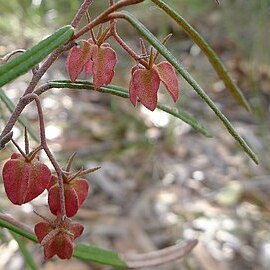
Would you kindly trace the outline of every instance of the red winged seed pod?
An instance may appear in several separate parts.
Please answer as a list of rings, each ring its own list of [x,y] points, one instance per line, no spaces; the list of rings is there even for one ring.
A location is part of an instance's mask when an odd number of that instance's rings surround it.
[[[78,43],[78,46],[75,46],[70,49],[67,59],[66,65],[68,73],[72,82],[76,81],[79,75],[83,70],[83,69],[88,62],[91,61],[92,55],[92,50],[91,43],[85,40],[83,40]],[[92,72],[88,74],[92,74]]]
[[[60,217],[53,222],[41,222],[35,225],[35,233],[37,237],[39,242],[43,246],[44,250],[44,256],[46,260],[49,259],[55,255],[62,259],[70,259],[72,255],[74,247],[73,243],[75,239],[81,235],[84,229],[82,225],[78,223],[72,223],[67,217],[63,222]]]
[[[82,39],[77,47],[71,48],[68,55],[66,64],[68,73],[70,77],[71,81],[76,81],[80,73],[84,70],[86,77],[93,75],[93,82],[96,89],[100,88],[101,86],[109,84],[112,80],[114,75],[114,70],[116,63],[117,59],[115,51],[112,49],[108,43],[95,44],[92,40],[87,41]]]
[[[166,88],[170,94],[174,102],[176,102],[178,98],[179,94],[179,87],[176,73],[171,64],[166,61],[164,61],[158,64],[154,64],[148,69],[141,65],[133,67],[131,79],[129,87],[129,96],[130,100],[135,107],[137,103],[137,99],[147,108],[152,111],[156,109],[157,103],[157,92],[159,88],[161,82],[163,82]]]
[[[35,157],[31,160],[27,160],[23,155],[17,153],[13,153],[10,159],[4,164],[2,173],[5,190],[7,196],[13,204],[20,205],[28,202],[32,200],[42,193],[46,188],[49,182],[51,177],[51,173],[48,167],[44,164],[39,161],[37,157]]]
[[[64,189],[65,203],[66,213],[67,217],[71,217],[75,215],[87,197],[89,192],[89,186],[88,181],[79,177],[76,177],[70,180],[64,176]],[[57,179],[57,177],[53,175],[50,183],[48,187],[48,201],[49,207],[51,212],[55,215],[59,214],[61,211],[59,189],[59,185]]]

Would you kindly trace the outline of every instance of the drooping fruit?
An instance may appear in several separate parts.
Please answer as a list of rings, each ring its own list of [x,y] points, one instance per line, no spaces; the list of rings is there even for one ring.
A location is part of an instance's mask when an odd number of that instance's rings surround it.
[[[20,205],[28,202],[32,200],[42,193],[46,188],[49,182],[51,177],[51,173],[49,169],[46,165],[39,161],[37,157],[32,158],[34,159],[29,160],[20,154],[16,153],[13,153],[10,159],[4,164],[2,173],[5,190],[6,194],[9,199],[13,204]]]
[[[55,255],[62,259],[70,259],[72,255],[74,247],[73,243],[75,239],[81,235],[84,228],[81,224],[77,223],[71,223],[71,220],[67,218],[63,220],[59,216],[52,222],[43,221],[35,225],[35,233],[37,237],[39,242],[43,246],[44,250],[44,256],[46,260],[49,259]]]
[[[71,180],[64,178],[64,189],[65,203],[66,213],[67,217],[71,217],[75,215],[87,197],[89,192],[89,186],[88,181],[80,177],[76,177]],[[57,182],[57,177],[53,175],[50,183],[48,189],[49,193],[48,194],[48,201],[49,207],[52,213],[56,215],[61,212],[60,201],[60,194],[58,180]]]
[[[96,89],[109,84],[112,80],[114,76],[114,71],[117,60],[117,57],[115,52],[108,43],[103,43],[97,44],[91,39],[87,41],[85,40],[78,41],[78,46],[70,49],[67,59],[66,63],[67,71],[72,82],[76,81],[80,73],[84,70],[86,78],[93,74],[93,83]]]

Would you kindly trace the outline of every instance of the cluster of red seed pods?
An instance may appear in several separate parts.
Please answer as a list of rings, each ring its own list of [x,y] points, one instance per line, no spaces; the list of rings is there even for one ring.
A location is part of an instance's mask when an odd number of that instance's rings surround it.
[[[89,193],[89,186],[88,181],[82,177],[98,168],[83,170],[82,169],[75,173],[69,172],[74,156],[73,154],[69,160],[66,171],[62,171],[62,175],[64,187],[65,206],[66,216],[62,217],[60,198],[61,191],[59,187],[59,182],[57,176],[51,173],[50,169],[43,163],[39,159],[38,154],[41,149],[40,147],[29,153],[25,153],[15,144],[21,153],[13,153],[10,158],[3,166],[2,174],[5,191],[9,199],[13,204],[20,205],[30,202],[37,197],[47,189],[48,191],[48,203],[51,213],[55,215],[55,219],[52,221],[42,217],[45,220],[35,225],[35,233],[44,250],[44,256],[46,260],[56,255],[62,259],[68,259],[72,256],[73,250],[73,241],[83,233],[83,226],[78,223],[72,223],[70,218],[73,217],[86,199]]]
[[[176,73],[172,65],[167,61],[163,61],[158,64],[154,64],[160,54],[152,49],[149,54],[143,42],[141,42],[142,52],[142,56],[135,59],[137,63],[131,70],[131,78],[129,86],[129,98],[134,107],[139,102],[152,111],[157,107],[157,93],[161,82],[163,83],[175,103],[178,100],[179,94],[179,86]],[[76,81],[80,73],[84,71],[86,78],[93,74],[93,83],[96,89],[109,84],[112,80],[115,73],[114,69],[117,61],[117,57],[115,51],[110,47],[109,43],[105,43],[106,38],[110,36],[106,30],[97,40],[92,32],[92,39],[79,41],[75,47],[71,48],[68,55],[66,65],[69,76],[72,82]],[[169,39],[170,35],[164,39],[164,43]],[[127,47],[126,43],[124,46]]]

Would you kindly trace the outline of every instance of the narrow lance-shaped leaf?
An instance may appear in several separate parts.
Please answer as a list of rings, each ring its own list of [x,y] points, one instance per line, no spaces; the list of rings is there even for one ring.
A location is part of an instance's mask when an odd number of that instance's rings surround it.
[[[171,18],[175,20],[180,27],[187,33],[200,48],[204,53],[207,57],[219,76],[231,93],[234,98],[244,107],[248,110],[251,110],[249,105],[242,92],[241,91],[229,75],[225,67],[217,55],[214,51],[200,34],[181,16],[172,8],[166,3],[162,0],[152,0],[153,4],[154,3],[167,13]]]
[[[22,54],[11,60],[7,63],[1,66],[0,67],[0,87],[11,81],[16,78],[30,70],[37,64],[50,54],[50,53],[70,39],[74,33],[73,26],[68,25],[61,28],[47,38],[43,40]]]
[[[238,134],[230,122],[222,112],[218,108],[208,95],[205,92],[197,82],[184,68],[170,52],[145,26],[132,15],[126,11],[122,11],[123,18],[127,20],[134,28],[138,30],[143,37],[165,58],[174,66],[178,73],[182,75],[182,76],[193,88],[197,93],[207,104],[214,112],[220,119],[231,135],[238,141],[242,148],[252,159],[258,165],[258,158],[257,156],[242,137]]]
[[[209,131],[198,122],[194,117],[183,111],[180,111],[175,108],[171,108],[162,104],[158,103],[157,108],[183,121],[194,128],[194,129],[202,134],[207,137],[212,137]],[[93,84],[93,83],[86,81],[77,81],[74,83],[70,82],[72,81],[62,80],[57,80],[53,81],[50,81],[49,83],[51,87],[58,88],[82,89],[96,90]],[[101,92],[110,94],[124,98],[129,98],[128,90],[125,88],[117,86],[112,85],[108,85],[105,87],[101,87],[98,92]]]
[[[95,262],[101,264],[110,265],[119,268],[127,268],[127,264],[122,260],[119,258],[118,254],[112,251],[108,250],[104,250],[97,247],[95,247],[83,244],[78,244],[75,249],[73,255],[75,257],[81,259]]]

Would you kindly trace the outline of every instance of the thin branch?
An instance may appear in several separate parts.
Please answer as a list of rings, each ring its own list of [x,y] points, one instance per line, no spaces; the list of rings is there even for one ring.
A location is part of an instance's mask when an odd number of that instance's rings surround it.
[[[47,144],[46,137],[45,128],[44,117],[41,104],[37,94],[33,93],[27,95],[23,98],[21,99],[31,99],[35,100],[37,108],[39,119],[40,133],[40,137],[41,145],[48,157],[54,168],[56,172],[58,177],[59,191],[60,200],[61,212],[61,216],[63,220],[66,216],[65,201],[64,190],[64,186],[62,174],[62,171],[60,167],[49,148]]]
[[[34,91],[34,89],[41,78],[50,67],[57,59],[63,52],[69,49],[75,45],[75,43],[71,42],[66,45],[64,45],[55,50],[49,57],[42,65],[38,70],[33,76],[27,88],[24,93],[24,96]]]
[[[140,57],[140,56],[135,53],[125,42],[118,34],[116,30],[116,23],[114,23],[111,29],[111,34],[114,38],[125,51],[136,61],[139,61]]]
[[[5,214],[0,212],[0,219],[1,219],[13,225],[26,231],[31,234],[33,234],[33,229],[25,224],[19,221],[18,221],[9,215]]]
[[[8,62],[11,57],[16,54],[21,53],[23,53],[27,50],[23,49],[19,49],[12,51],[4,56],[5,57],[0,58],[0,60],[4,62]]]
[[[170,262],[171,261],[183,258],[185,256],[197,245],[198,241],[199,240],[189,240],[181,244],[177,244],[163,249],[152,252],[141,254],[121,254],[119,255],[120,259],[121,259],[126,262],[129,268],[138,268],[145,267],[154,266]]]
[[[25,150],[26,155],[30,154],[29,153],[29,141],[27,129],[28,128],[24,127],[24,136]]]
[[[28,99],[22,98],[24,99],[20,99],[17,104],[6,125],[2,132],[1,137],[0,135],[1,141],[2,141],[5,136],[10,133],[18,118],[24,109],[29,103],[33,101],[33,98]],[[35,94],[39,95],[43,93],[52,87],[47,83],[48,84],[45,84],[36,89]]]
[[[3,149],[8,142],[12,139],[13,135],[13,131],[11,131],[9,132],[0,139],[0,149]]]
[[[75,151],[68,159],[67,165],[66,168],[66,172],[70,172],[72,164],[74,160],[76,154],[77,154]]]
[[[17,149],[20,153],[25,159],[26,161],[30,161],[29,160],[27,156],[20,147],[15,141],[16,140],[11,139],[12,142]]]
[[[94,0],[85,0],[84,2],[79,9],[71,23],[71,25],[75,28],[77,27],[80,21],[84,15],[87,11],[89,7],[93,1]]]
[[[116,28],[116,23],[114,22],[111,29],[111,34],[112,36],[125,51],[137,62],[139,62],[144,66],[145,66],[147,69],[148,65],[147,61],[144,60],[131,49],[127,44],[118,34]]]
[[[142,2],[145,0],[122,0],[111,6],[101,14],[75,34],[72,39],[76,39],[84,34],[90,30],[97,25],[104,22],[104,21],[108,21],[106,19],[108,15],[117,10],[126,6],[137,4]]]

